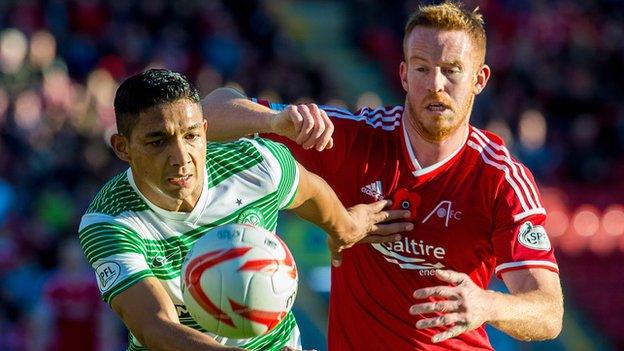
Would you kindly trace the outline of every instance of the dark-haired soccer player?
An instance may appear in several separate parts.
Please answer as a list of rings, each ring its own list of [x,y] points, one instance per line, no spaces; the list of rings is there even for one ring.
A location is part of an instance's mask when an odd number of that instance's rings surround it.
[[[411,210],[415,229],[395,243],[361,245],[346,251],[341,266],[332,268],[328,337],[330,350],[492,350],[483,324],[488,323],[521,341],[555,338],[561,330],[563,309],[558,267],[544,227],[546,216],[537,187],[529,170],[513,158],[498,136],[469,125],[474,98],[485,88],[491,69],[485,64],[486,38],[482,16],[476,11],[468,11],[455,1],[422,7],[411,16],[405,28],[404,60],[400,65],[400,78],[406,94],[404,106],[366,108],[354,114],[341,109],[311,105],[287,106],[267,103],[256,104],[232,90],[219,89],[207,97],[204,110],[211,126],[212,137],[258,132],[272,132],[286,137],[276,138],[285,143],[304,166],[323,177],[334,188],[345,205],[391,197],[397,207]],[[511,293],[506,294],[485,290],[493,273],[503,280]],[[321,153],[308,149],[314,146],[321,150],[331,143],[335,146]]]
[[[100,291],[103,297],[131,331],[129,350],[271,350],[301,348],[299,333],[293,314],[289,313],[281,323],[267,334],[249,339],[229,339],[204,331],[186,311],[180,289],[180,272],[183,259],[196,240],[213,227],[229,223],[248,223],[253,215],[254,224],[275,232],[278,209],[293,208],[298,215],[315,223],[328,232],[335,256],[344,249],[358,242],[383,242],[396,240],[394,233],[406,230],[410,223],[377,224],[382,221],[406,217],[407,211],[384,211],[385,202],[344,208],[326,183],[297,164],[287,149],[281,144],[259,138],[241,140],[226,144],[206,143],[206,122],[203,118],[197,90],[180,74],[166,70],[149,70],[125,80],[117,90],[114,104],[119,132],[111,137],[111,143],[118,157],[130,164],[129,169],[110,180],[94,198],[80,224],[80,242],[86,256],[95,270]],[[215,311],[220,317],[227,312]]]

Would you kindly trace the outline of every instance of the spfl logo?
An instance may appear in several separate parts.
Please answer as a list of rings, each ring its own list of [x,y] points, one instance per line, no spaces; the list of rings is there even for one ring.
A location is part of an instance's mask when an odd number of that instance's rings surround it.
[[[538,250],[548,251],[552,248],[548,237],[545,230],[542,226],[537,225],[533,225],[530,221],[527,221],[522,224],[519,231],[518,238],[519,243],[526,247],[531,249]]]
[[[461,220],[462,215],[462,211],[456,211],[452,209],[452,202],[447,200],[443,200],[423,219],[422,223],[426,223],[434,214],[438,217],[444,219],[445,223],[445,227],[448,227],[449,221],[451,219],[457,220]]]
[[[96,267],[96,272],[98,284],[100,291],[104,292],[108,290],[112,286],[119,276],[121,271],[119,264],[112,262],[106,262]]]

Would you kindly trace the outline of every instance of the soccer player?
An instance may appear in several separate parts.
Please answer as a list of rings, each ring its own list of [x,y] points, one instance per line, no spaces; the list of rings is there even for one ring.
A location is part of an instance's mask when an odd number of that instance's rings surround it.
[[[110,180],[96,195],[82,219],[79,230],[82,249],[96,273],[99,289],[103,297],[130,330],[129,350],[271,350],[300,348],[299,332],[292,312],[270,333],[251,339],[229,339],[208,333],[196,324],[185,308],[180,289],[180,272],[183,259],[196,240],[213,227],[229,223],[253,223],[275,232],[278,209],[292,208],[298,215],[315,223],[328,232],[335,260],[341,251],[357,242],[384,242],[397,240],[395,236],[413,225],[406,223],[378,224],[383,221],[407,217],[408,211],[382,210],[386,203],[382,201],[369,205],[359,205],[347,210],[323,180],[300,167],[284,146],[269,140],[245,139],[225,144],[206,142],[207,123],[203,118],[197,90],[181,75],[167,70],[149,70],[125,80],[117,90],[114,103],[118,132],[110,140],[115,153],[130,165],[129,169]]]
[[[341,266],[332,268],[328,336],[329,350],[492,350],[483,324],[488,323],[519,340],[542,340],[557,337],[562,327],[563,303],[557,263],[544,226],[546,216],[537,187],[529,170],[513,158],[498,136],[470,125],[469,121],[474,99],[485,87],[490,75],[490,68],[485,64],[486,38],[482,16],[477,10],[467,11],[460,3],[447,2],[421,7],[406,22],[404,41],[404,61],[400,63],[400,78],[406,94],[404,106],[365,108],[355,113],[332,107],[311,105],[287,106],[249,99],[230,89],[217,89],[204,100],[204,110],[211,126],[210,139],[254,132],[276,133],[272,137],[285,143],[304,166],[325,178],[346,205],[386,198],[393,199],[395,207],[411,210],[415,229],[393,243],[360,245],[345,252]],[[508,294],[485,290],[493,273],[502,279],[509,290]]]

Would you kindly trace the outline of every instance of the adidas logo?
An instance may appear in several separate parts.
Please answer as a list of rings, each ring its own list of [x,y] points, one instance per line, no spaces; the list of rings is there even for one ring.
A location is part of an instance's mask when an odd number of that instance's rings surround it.
[[[375,200],[379,200],[384,198],[383,193],[381,181],[379,181],[379,180],[362,187],[361,190],[364,193],[374,198]]]

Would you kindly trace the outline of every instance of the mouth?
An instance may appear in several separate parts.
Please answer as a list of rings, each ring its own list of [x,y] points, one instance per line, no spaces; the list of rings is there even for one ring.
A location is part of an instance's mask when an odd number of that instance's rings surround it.
[[[425,106],[425,109],[428,111],[436,113],[440,113],[450,109],[448,106],[442,103],[438,102],[434,103],[431,103]]]
[[[188,174],[190,175],[181,175],[167,178],[168,182],[173,185],[181,187],[185,187],[189,185],[192,175]]]

